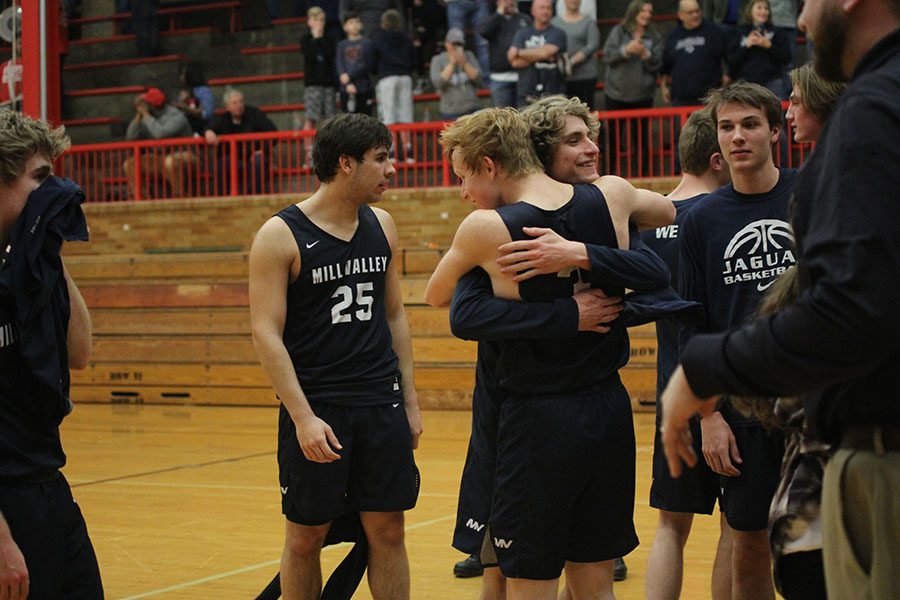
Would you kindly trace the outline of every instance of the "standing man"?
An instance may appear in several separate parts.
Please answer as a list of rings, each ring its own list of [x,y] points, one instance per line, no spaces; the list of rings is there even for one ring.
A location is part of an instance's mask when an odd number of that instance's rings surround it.
[[[516,94],[518,78],[518,72],[510,63],[507,54],[515,36],[518,31],[531,25],[531,18],[527,15],[518,12],[516,0],[498,0],[496,12],[478,26],[478,31],[488,42],[489,49],[490,87],[493,107],[511,107],[516,105]]]
[[[655,575],[646,579],[646,597],[650,600],[677,600],[681,594],[683,574],[683,550],[690,532],[694,514],[712,514],[718,487],[715,474],[707,467],[693,472],[691,477],[672,479],[667,472],[661,437],[658,432],[654,439],[653,474],[649,505],[659,511],[659,520],[646,571]],[[720,150],[716,129],[709,110],[705,108],[691,114],[681,132],[679,140],[679,151],[682,162],[682,176],[680,182],[667,197],[674,203],[677,213],[674,224],[641,234],[643,241],[665,261],[675,282],[678,274],[678,233],[690,210],[711,192],[730,181],[730,172]],[[657,361],[657,423],[661,422],[662,415],[659,398],[677,364],[679,322],[673,319],[659,319],[656,324],[658,346]],[[699,439],[699,422],[695,422],[694,427]],[[717,599],[720,586],[713,583]],[[730,592],[730,577],[726,584]]]
[[[553,15],[551,0],[536,0],[532,3],[531,12],[534,21],[532,26],[518,30],[507,52],[507,58],[513,68],[518,69],[517,95],[516,100],[517,106],[521,107],[543,96],[565,93],[565,80],[557,65],[557,56],[566,50],[567,39],[564,31],[551,24]]]
[[[798,239],[800,296],[791,307],[737,330],[697,338],[684,349],[681,368],[676,371],[663,397],[665,412],[663,434],[669,466],[675,477],[682,472],[681,459],[693,465],[697,457],[689,450],[685,425],[691,413],[709,413],[719,392],[774,396],[803,393],[806,415],[818,437],[838,448],[825,469],[822,503],[825,573],[829,597],[890,599],[900,596],[900,556],[896,551],[900,541],[897,500],[900,488],[900,411],[896,365],[900,357],[900,320],[896,308],[900,282],[900,218],[894,190],[900,189],[900,155],[896,144],[900,128],[900,4],[895,0],[864,0],[847,4],[828,0],[808,0],[798,21],[816,43],[815,68],[826,79],[851,81],[847,91],[839,101],[796,185],[794,219]]]
[[[338,77],[335,64],[338,40],[326,27],[326,13],[320,6],[312,6],[307,11],[307,29],[300,37],[301,50],[304,62],[304,92],[305,114],[304,130],[314,129],[319,122],[335,114],[335,84]]]
[[[12,111],[0,112],[0,349],[0,554],[0,597],[15,600],[30,598],[61,600],[65,598],[102,599],[103,590],[97,561],[81,511],[75,501],[65,477],[59,470],[67,461],[60,442],[59,425],[73,407],[69,395],[70,368],[85,369],[91,352],[91,324],[85,301],[62,263],[60,251],[63,240],[87,240],[87,227],[80,205],[85,196],[74,183],[51,176],[53,163],[71,144],[61,128],[52,129],[45,123]]]
[[[681,23],[666,36],[663,54],[661,89],[662,100],[675,106],[691,106],[700,105],[709,91],[726,83],[722,67],[726,56],[727,42],[724,31],[716,24],[703,18],[698,0],[680,0],[678,7],[678,16]]]
[[[695,333],[722,332],[754,315],[762,296],[778,275],[794,264],[793,237],[789,223],[789,204],[796,172],[774,166],[772,150],[781,135],[782,105],[772,92],[757,84],[738,82],[711,92],[708,101],[718,133],[718,142],[731,173],[732,183],[713,192],[691,209],[679,230],[678,290],[685,300],[700,302],[706,308],[706,318],[697,328],[683,327],[680,339],[687,340]],[[761,600],[774,597],[767,530],[769,504],[777,486],[782,454],[781,442],[757,420],[741,416],[727,401],[717,411],[701,420],[703,453],[709,467],[721,477],[715,489],[728,525],[720,540],[713,572],[715,597],[743,598]],[[696,500],[711,503],[716,497]],[[731,578],[723,576],[731,568]]]
[[[633,525],[634,440],[629,401],[616,372],[628,360],[623,325],[614,322],[604,336],[589,331],[566,339],[536,341],[519,339],[503,341],[496,371],[497,381],[507,395],[500,408],[497,442],[498,465],[491,518],[491,538],[506,580],[508,598],[555,599],[559,575],[566,568],[567,584],[574,598],[600,593],[607,597],[612,595],[613,559],[630,551],[638,544]],[[457,279],[478,265],[487,272],[497,297],[542,301],[571,297],[574,291],[591,286],[585,272],[588,258],[584,243],[627,249],[629,220],[645,227],[671,222],[675,208],[658,194],[636,189],[617,177],[603,177],[594,184],[570,186],[547,177],[530,143],[531,129],[521,115],[510,109],[486,109],[460,119],[442,135],[442,143],[462,181],[462,195],[486,210],[475,211],[461,224],[451,248],[436,269],[426,291],[426,300],[433,305],[449,304]],[[583,252],[573,268],[549,275],[523,276],[521,283],[499,270],[498,247],[513,240],[524,240],[523,225],[551,228],[580,243]],[[604,202],[605,195],[616,196],[618,203]],[[513,270],[529,270],[529,265],[519,263]]]
[[[409,569],[404,540],[404,511],[414,508],[417,490],[413,452],[422,430],[413,377],[411,342],[396,268],[397,232],[388,213],[368,205],[379,200],[395,170],[388,159],[390,135],[386,127],[366,115],[340,115],[324,122],[317,132],[313,162],[322,187],[308,199],[284,209],[260,228],[250,252],[250,302],[253,337],[260,361],[281,400],[278,455],[286,536],[281,566],[281,582],[284,598],[314,600],[321,594],[320,550],[332,520],[348,511],[358,511],[369,543],[369,585],[374,600],[409,600]]]

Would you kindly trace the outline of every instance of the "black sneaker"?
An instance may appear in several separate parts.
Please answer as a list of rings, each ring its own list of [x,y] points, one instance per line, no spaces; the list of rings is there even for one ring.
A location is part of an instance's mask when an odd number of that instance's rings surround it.
[[[625,563],[623,558],[619,557],[614,559],[614,573],[613,580],[618,582],[626,579],[628,569]]]
[[[455,576],[459,578],[468,578],[482,576],[484,570],[478,555],[472,554],[464,560],[455,564],[453,571]]]

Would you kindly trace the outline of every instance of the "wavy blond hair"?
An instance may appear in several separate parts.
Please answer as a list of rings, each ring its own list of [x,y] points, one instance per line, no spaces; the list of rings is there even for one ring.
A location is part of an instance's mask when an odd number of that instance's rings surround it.
[[[588,127],[589,138],[596,143],[600,125],[595,113],[591,112],[587,105],[577,98],[570,98],[560,95],[554,95],[541,98],[523,109],[521,113],[529,125],[531,138],[535,151],[545,170],[550,169],[564,133],[567,116],[574,116],[582,119]]]

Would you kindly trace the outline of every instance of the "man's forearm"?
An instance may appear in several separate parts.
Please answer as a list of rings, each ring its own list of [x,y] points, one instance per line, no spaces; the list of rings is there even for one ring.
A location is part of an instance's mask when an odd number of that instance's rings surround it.
[[[313,412],[299,382],[293,364],[280,336],[272,334],[253,334],[253,340],[260,363],[276,393],[295,423],[312,415]]]
[[[401,311],[396,315],[388,319],[388,324],[392,337],[392,346],[398,358],[398,366],[402,379],[401,384],[404,398],[406,405],[417,405],[417,395],[414,380],[413,356],[410,331],[405,311]]]

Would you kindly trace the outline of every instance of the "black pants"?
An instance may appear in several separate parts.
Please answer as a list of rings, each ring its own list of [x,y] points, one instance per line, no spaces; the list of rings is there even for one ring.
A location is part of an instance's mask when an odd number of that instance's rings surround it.
[[[818,551],[799,552],[783,555],[779,561],[780,591],[786,600],[823,600],[827,598],[824,575],[822,552]]]

